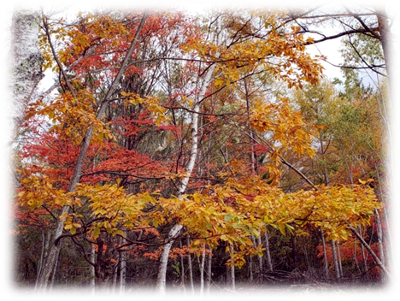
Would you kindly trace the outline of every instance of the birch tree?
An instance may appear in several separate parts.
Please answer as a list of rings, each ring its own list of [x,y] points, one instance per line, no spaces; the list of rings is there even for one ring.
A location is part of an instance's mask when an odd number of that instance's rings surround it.
[[[192,42],[191,48],[196,50],[200,59],[199,66],[199,76],[196,81],[196,91],[190,111],[191,121],[191,146],[190,157],[185,170],[185,174],[178,187],[177,198],[181,198],[186,190],[191,175],[193,171],[199,149],[198,140],[198,129],[200,106],[206,98],[207,89],[212,81],[216,89],[215,94],[257,73],[268,72],[287,82],[289,87],[296,86],[302,87],[300,78],[296,76],[292,77],[287,75],[292,73],[292,65],[296,64],[298,68],[307,72],[307,80],[311,82],[317,82],[321,69],[317,62],[304,52],[305,42],[302,37],[297,35],[298,29],[294,30],[291,34],[285,35],[284,31],[275,30],[281,17],[280,12],[266,12],[266,14],[249,13],[242,16],[234,12],[225,11],[218,14],[210,20],[207,25],[206,40],[199,39]],[[168,239],[161,256],[157,285],[157,289],[161,294],[165,294],[165,279],[169,250],[184,226],[178,223],[173,226],[169,232]],[[283,63],[277,64],[273,62],[274,58],[283,57]]]
[[[13,107],[12,115],[14,119],[14,130],[13,139],[17,135],[18,129],[24,117],[24,113],[29,102],[34,97],[35,89],[40,81],[44,76],[42,68],[43,59],[39,47],[39,37],[40,13],[36,11],[16,11],[13,16],[12,21],[12,79]]]
[[[200,105],[205,95],[207,87],[208,87],[212,79],[212,74],[215,68],[215,64],[210,66],[206,73],[204,79],[199,79],[200,90],[196,97],[191,116],[192,120],[191,125],[191,147],[190,158],[185,171],[185,175],[180,184],[177,195],[178,199],[185,192],[192,172],[194,168],[199,148],[198,141],[198,128]],[[168,243],[164,245],[160,261],[160,266],[158,274],[157,287],[158,291],[162,294],[165,294],[166,284],[166,275],[169,252],[172,246],[183,227],[181,224],[175,224],[168,233]]]

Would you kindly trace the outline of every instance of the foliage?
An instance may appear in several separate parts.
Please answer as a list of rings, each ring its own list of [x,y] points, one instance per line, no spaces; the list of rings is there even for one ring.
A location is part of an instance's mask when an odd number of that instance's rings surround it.
[[[253,243],[266,232],[275,229],[275,237],[310,237],[322,229],[327,239],[345,243],[354,239],[350,227],[369,227],[375,209],[383,208],[370,184],[376,179],[365,171],[373,152],[381,150],[378,132],[367,132],[370,125],[380,126],[379,120],[371,118],[372,101],[352,100],[337,97],[333,88],[326,83],[317,86],[323,71],[317,57],[311,57],[304,47],[313,41],[301,34],[300,27],[284,23],[285,13],[276,11],[244,12],[226,11],[210,15],[207,25],[182,13],[151,13],[145,23],[127,67],[109,99],[105,98],[117,75],[140,21],[140,13],[80,14],[72,23],[43,16],[40,43],[45,61],[44,66],[59,75],[56,80],[58,91],[53,95],[30,102],[20,134],[24,141],[16,149],[16,214],[17,229],[32,230],[38,225],[49,230],[61,224],[64,232],[53,243],[72,242],[79,254],[94,268],[97,279],[106,282],[119,270],[123,252],[136,264],[159,259],[163,246],[174,239],[166,234],[176,223],[185,227],[180,237],[190,236],[190,245],[173,249],[170,258],[178,260],[190,254],[200,257],[203,251],[212,256],[223,250],[228,258],[223,262],[229,266],[246,267],[249,258],[265,255],[265,245]],[[313,161],[319,162],[315,174],[329,166],[329,185],[299,186],[291,191],[283,186],[288,180],[286,166],[304,177]],[[84,158],[78,184],[70,189],[80,151],[85,143],[90,143]],[[298,91],[282,96],[282,92],[267,92],[267,87],[279,87],[282,83]],[[186,167],[193,156],[194,149],[198,152],[193,172],[189,174]],[[195,116],[200,118],[198,135],[191,126]],[[190,180],[183,194],[178,188],[188,176]],[[201,85],[206,82],[204,97],[197,99]],[[350,182],[341,173],[347,167],[351,171]],[[287,158],[299,162],[297,168],[287,162]],[[213,70],[209,82],[205,76],[208,70]],[[30,215],[35,215],[36,223],[30,224]],[[193,148],[197,138],[200,142],[198,148]],[[334,155],[325,154],[329,146]],[[93,247],[95,257],[88,256]],[[90,130],[94,137],[87,141]]]

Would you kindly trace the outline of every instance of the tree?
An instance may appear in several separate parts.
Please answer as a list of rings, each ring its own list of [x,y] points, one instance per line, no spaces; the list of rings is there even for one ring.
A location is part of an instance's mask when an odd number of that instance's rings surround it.
[[[96,114],[96,119],[100,119],[104,113],[106,108],[109,104],[116,89],[116,85],[119,81],[128,66],[128,60],[132,54],[141,29],[143,26],[146,19],[146,15],[144,15],[135,36],[118,72],[106,94],[100,102],[100,106]],[[94,129],[94,125],[88,128],[81,145],[80,152],[75,167],[74,174],[69,185],[68,192],[73,192],[81,176],[82,165],[86,155]],[[39,279],[39,288],[46,289],[57,259],[59,252],[59,245],[54,244],[51,248],[47,258],[40,278]],[[75,99],[76,97],[75,90],[71,85],[69,79],[65,73],[63,65],[60,62],[52,44],[48,23],[45,17],[44,20],[44,30],[49,42],[50,47],[55,61],[56,61],[62,77],[69,91]],[[69,212],[69,206],[67,205],[62,208],[61,218],[58,223],[57,228],[54,234],[54,241],[61,235],[65,220],[64,215]]]
[[[13,16],[13,39],[12,44],[13,62],[12,66],[13,84],[12,88],[14,101],[15,111],[13,114],[15,121],[13,139],[17,136],[17,130],[21,124],[24,117],[23,115],[26,107],[33,97],[38,83],[43,78],[42,65],[43,59],[40,52],[38,44],[38,36],[40,17],[38,12],[28,11],[18,11]]]
[[[392,18],[382,9],[377,9],[376,7],[362,6],[351,7],[344,5],[334,11],[330,10],[325,10],[323,6],[297,12],[292,12],[289,17],[289,20],[293,21],[302,28],[301,32],[310,34],[315,37],[313,43],[320,43],[328,40],[346,37],[345,43],[347,43],[353,53],[353,60],[347,61],[340,68],[360,70],[369,70],[379,75],[388,77],[391,83],[394,75],[391,69],[393,65],[391,52],[393,47],[390,33],[390,29],[392,22]],[[323,29],[309,29],[315,26],[319,26],[328,23],[332,21],[337,23],[341,29],[337,33],[329,35],[324,34]]]
[[[313,41],[302,36],[300,27],[287,25],[284,13],[276,11],[219,11],[211,14],[204,20],[176,12],[81,14],[72,23],[43,16],[41,43],[46,68],[52,68],[57,75],[55,94],[29,103],[22,128],[25,140],[18,149],[16,215],[19,220],[18,227],[44,239],[40,255],[37,247],[36,262],[42,262],[37,281],[38,287],[46,288],[59,281],[72,262],[79,262],[87,271],[80,274],[88,281],[94,273],[96,286],[106,288],[129,285],[125,280],[157,281],[157,291],[164,293],[169,281],[182,283],[184,258],[188,257],[191,280],[198,279],[204,288],[206,257],[211,257],[207,270],[231,282],[232,289],[242,277],[249,258],[258,258],[259,284],[272,271],[274,258],[268,258],[266,270],[261,256],[274,257],[276,240],[289,245],[291,260],[285,267],[288,272],[296,268],[310,267],[309,259],[323,232],[326,238],[343,244],[355,235],[352,228],[369,226],[375,211],[381,207],[367,177],[348,162],[354,162],[365,171],[361,156],[369,154],[361,140],[367,136],[366,125],[373,123],[357,101],[336,97],[327,84],[318,88],[322,69],[317,59],[307,54],[305,46]],[[32,217],[55,236],[48,238],[26,221]],[[332,156],[326,154],[327,148],[343,161],[340,172],[333,168]],[[30,241],[18,233],[22,250]],[[338,151],[341,147],[352,155],[349,159]],[[174,246],[183,239],[187,239],[187,245]],[[198,258],[199,266],[191,264],[193,258]],[[343,139],[346,135],[353,139],[349,142]],[[347,168],[349,177],[341,174]],[[304,93],[288,93],[296,89]]]
[[[385,120],[378,114],[379,108],[373,92],[367,89],[363,90],[360,86],[348,86],[345,93],[337,93],[332,84],[326,82],[319,86],[308,86],[302,91],[296,92],[296,100],[307,120],[321,128],[318,144],[320,148],[313,163],[314,169],[314,178],[319,182],[329,184],[346,182],[352,185],[358,181],[365,184],[369,183],[378,192],[380,185],[386,186],[385,181],[375,172],[376,166],[382,163],[381,159],[385,157],[385,151],[382,143],[386,140]],[[387,207],[386,197],[379,193],[375,192],[381,202]],[[381,258],[384,258],[383,244],[379,243]],[[382,241],[381,233],[379,240]],[[382,228],[377,224],[378,229]],[[368,179],[364,181],[363,177]],[[379,212],[377,218],[379,219]]]

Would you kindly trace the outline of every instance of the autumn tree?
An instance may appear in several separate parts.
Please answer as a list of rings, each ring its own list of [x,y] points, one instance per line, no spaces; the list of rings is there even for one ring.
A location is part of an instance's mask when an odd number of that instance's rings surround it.
[[[317,141],[319,146],[316,158],[309,164],[311,173],[307,173],[317,182],[329,185],[340,183],[347,183],[352,185],[360,181],[365,184],[367,182],[375,188],[375,193],[386,206],[387,197],[382,193],[381,186],[387,187],[381,173],[384,163],[382,159],[386,157],[384,143],[387,133],[385,127],[385,120],[380,117],[377,99],[378,95],[371,91],[366,90],[353,93],[339,93],[331,83],[326,82],[318,86],[308,86],[302,91],[296,92],[295,102],[299,105],[306,119],[320,128],[320,133]],[[376,225],[379,229],[382,225]],[[379,218],[379,213],[375,212]],[[382,255],[383,259],[383,250],[381,250]]]
[[[259,283],[264,282],[263,255],[271,257],[274,247],[269,241],[268,231],[283,241],[292,241],[293,267],[297,266],[296,243],[322,230],[327,240],[344,242],[356,235],[358,226],[368,228],[375,211],[381,208],[368,179],[352,169],[351,178],[342,176],[329,160],[343,159],[342,170],[352,162],[337,152],[331,158],[325,152],[342,148],[342,154],[351,150],[360,157],[369,155],[362,140],[372,119],[363,119],[364,124],[358,128],[354,122],[367,115],[360,102],[331,97],[328,84],[318,86],[322,69],[317,57],[309,56],[305,47],[314,41],[304,36],[301,27],[287,22],[287,14],[279,11],[250,11],[216,11],[202,19],[179,13],[156,12],[134,13],[110,12],[99,14],[81,13],[72,23],[43,16],[40,40],[45,68],[51,68],[57,75],[54,94],[29,102],[22,128],[25,140],[18,151],[16,215],[19,229],[27,229],[40,236],[34,225],[40,225],[54,235],[43,240],[37,286],[44,289],[50,287],[55,275],[60,252],[71,246],[71,255],[85,263],[100,287],[116,286],[118,274],[121,287],[125,285],[125,276],[129,269],[143,263],[149,266],[135,272],[156,282],[157,291],[164,293],[171,274],[182,283],[185,257],[193,280],[197,271],[203,293],[205,286],[205,266],[211,272],[216,261],[228,268],[231,289],[235,288],[235,277],[250,258],[257,258]],[[197,257],[199,264],[198,269],[191,260]],[[33,216],[37,224],[26,222]],[[268,271],[274,269],[269,258]],[[292,89],[304,92],[289,93]],[[343,139],[351,135],[352,141]]]
[[[321,43],[328,40],[343,38],[349,46],[349,50],[353,53],[353,59],[345,61],[340,67],[351,70],[368,70],[382,76],[388,77],[390,83],[393,78],[393,72],[391,69],[393,65],[393,58],[391,52],[393,47],[393,43],[391,35],[391,26],[393,22],[392,16],[383,8],[372,7],[365,5],[356,6],[342,5],[333,10],[327,6],[323,6],[316,8],[311,7],[307,9],[290,12],[289,18],[301,27],[303,33],[307,33],[314,37],[314,43]],[[330,34],[326,34],[321,26],[325,24],[327,26],[333,26],[338,29],[336,33]],[[337,26],[328,23],[333,21]]]
[[[99,106],[97,110],[91,109],[90,115],[86,115],[92,120],[82,120],[77,116],[73,116],[77,122],[83,122],[90,127],[84,126],[76,143],[81,143],[81,145],[75,166],[75,170],[68,188],[67,192],[73,192],[81,177],[83,161],[85,160],[86,156],[95,127],[94,123],[100,120],[110,102],[116,89],[116,86],[128,66],[128,60],[132,54],[140,31],[144,24],[145,16],[144,16],[140,25],[125,57],[123,57],[123,62],[105,95],[97,102]],[[85,93],[75,85],[79,83],[73,83],[66,73],[64,65],[68,63],[72,55],[86,54],[86,47],[93,47],[90,43],[94,43],[88,36],[75,34],[73,37],[78,43],[73,49],[73,53],[66,53],[60,59],[52,42],[52,35],[49,23],[47,17],[43,17],[43,21],[44,39],[47,39],[48,43],[47,53],[46,53],[49,65],[54,60],[60,73],[60,83],[65,91],[61,97],[72,100],[73,102],[78,100],[78,95],[85,101],[91,101],[92,96]],[[60,251],[60,244],[52,244],[39,280],[39,288],[46,289]],[[66,221],[65,214],[69,214],[70,206],[64,203],[53,239],[54,243],[62,233],[65,221]],[[111,35],[113,31],[105,31],[100,28],[98,34],[100,37],[106,32]],[[54,118],[54,108],[49,114],[49,118]],[[62,36],[64,28],[61,27],[58,34]],[[64,129],[62,133],[67,134],[71,132],[67,129]],[[68,105],[68,102],[61,102],[61,105]],[[62,112],[66,112],[66,107]],[[25,181],[29,184],[29,179]],[[54,57],[50,58],[51,54]]]

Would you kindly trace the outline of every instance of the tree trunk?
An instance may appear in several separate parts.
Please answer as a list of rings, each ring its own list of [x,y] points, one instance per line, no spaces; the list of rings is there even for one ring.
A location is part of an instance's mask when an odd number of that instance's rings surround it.
[[[251,255],[249,255],[249,278],[251,285],[253,282],[253,259]]]
[[[230,268],[231,274],[231,287],[232,291],[235,291],[235,266],[233,266]]]
[[[36,279],[35,284],[35,289],[37,288],[39,276],[41,274],[43,266],[44,261],[47,256],[48,246],[49,248],[50,237],[50,233],[48,230],[46,236],[43,229],[42,234],[42,249],[40,258],[38,264]]]
[[[340,244],[338,243],[336,243],[337,249],[337,254],[338,262],[339,272],[341,279],[343,276],[343,272],[341,258],[340,248]]]
[[[339,268],[337,255],[336,250],[336,245],[334,241],[332,240],[331,239],[331,243],[333,259],[335,273],[336,279],[339,279],[340,277],[340,273]]]
[[[387,144],[388,150],[388,158],[385,162],[386,169],[390,176],[390,185],[392,197],[391,198],[395,205],[397,206],[397,176],[395,173],[393,166],[395,165],[394,158],[395,158],[394,153],[396,148],[393,142],[393,137],[392,133],[391,124],[386,110],[385,101],[382,91],[379,91],[380,93],[379,97],[376,97],[376,102],[378,106],[379,110],[378,111],[384,125],[385,125],[387,132],[387,136],[388,140]],[[398,207],[397,211],[400,215],[400,210]],[[379,171],[378,174],[378,183],[379,181]],[[377,169],[376,165],[374,169]]]
[[[57,227],[53,235],[52,239],[47,258],[46,259],[41,273],[38,278],[37,287],[38,290],[46,290],[51,283],[53,271],[56,267],[57,262],[60,250],[60,244],[54,244],[54,242],[62,233],[65,219],[62,221],[60,220],[57,225]],[[70,210],[66,207],[62,208],[62,212],[67,212]]]
[[[383,211],[385,218],[385,220],[386,228],[388,232],[389,248],[392,260],[392,263],[393,269],[396,269],[397,265],[393,242],[392,237],[392,233],[390,233],[390,229],[389,220],[387,214],[387,212],[385,206],[383,206]],[[398,278],[398,273],[397,276]]]
[[[90,270],[91,278],[90,283],[92,292],[94,293],[96,288],[96,281],[95,268],[92,264],[90,267]],[[96,259],[95,248],[94,244],[91,244],[91,261],[94,263]]]
[[[378,242],[380,259],[383,265],[385,264],[385,258],[383,246],[383,237],[382,226],[379,212],[376,208],[375,210],[376,222],[377,226],[377,230]]]
[[[268,271],[271,272],[273,271],[273,267],[271,257],[269,243],[269,237],[267,229],[266,230],[264,234],[265,248],[266,248],[265,253],[266,251],[266,256]]]
[[[211,285],[212,273],[212,255],[211,252],[208,256],[207,271],[207,277],[206,284],[207,294],[211,293],[210,292]]]
[[[392,44],[390,38],[390,34],[389,30],[390,27],[388,23],[388,18],[386,14],[380,9],[377,13],[378,27],[380,42],[381,42],[384,56],[386,70],[389,81],[389,88],[392,100],[393,83],[392,60],[391,50],[392,52]]]
[[[367,273],[368,271],[367,258],[366,258],[364,245],[361,242],[361,251],[363,262],[364,269],[364,273]],[[362,233],[362,231],[361,226],[357,227],[359,228],[359,232]]]
[[[185,191],[189,181],[192,172],[194,168],[197,156],[198,150],[198,125],[200,106],[201,100],[205,97],[206,90],[210,83],[212,74],[215,68],[215,64],[210,66],[206,74],[202,84],[200,92],[197,98],[194,106],[192,115],[191,134],[191,144],[192,142],[190,157],[189,161],[186,167],[186,175],[182,180],[179,187],[178,192],[178,198],[180,198]],[[183,227],[183,225],[176,224],[178,225],[174,225],[168,234],[168,238],[169,242],[163,247],[160,263],[157,282],[157,289],[160,294],[165,294],[166,277],[166,273],[169,253],[172,245]]]
[[[327,256],[326,244],[323,231],[321,229],[321,235],[323,248],[324,262],[324,266],[325,276],[327,280],[329,277],[329,268]]]
[[[95,266],[96,283],[97,288],[106,291],[110,291],[109,284],[113,285],[114,276],[116,272],[117,265],[111,262],[110,249],[106,247],[111,244],[111,239],[109,238],[105,240],[99,237],[96,241],[97,245],[97,250]]]
[[[310,262],[308,256],[307,246],[306,242],[306,238],[303,237],[303,246],[305,261],[306,259],[307,270],[310,271],[311,267]]]
[[[142,28],[147,17],[147,13],[145,12],[134,38],[115,79],[112,84],[103,100],[97,113],[97,119],[101,119],[110,101],[111,97],[114,93],[121,78],[128,66],[128,61],[132,54]],[[51,274],[52,271],[55,266],[57,258],[58,258],[61,246],[61,240],[57,244],[53,244],[50,248],[49,255],[44,266],[43,272],[40,276],[38,283],[38,289],[42,290],[46,290],[48,287]],[[86,156],[94,130],[93,126],[91,126],[86,133],[82,143],[79,155],[76,163],[73,177],[72,177],[68,192],[73,192],[80,179],[82,170],[83,162]],[[53,242],[55,242],[62,234],[66,217],[59,219],[53,237]],[[70,206],[63,206],[60,216],[65,213],[69,214]],[[54,59],[59,63],[58,59],[53,51]],[[48,32],[48,37],[51,46],[50,34]],[[59,65],[60,70],[63,70],[63,66]],[[68,77],[64,79],[68,84]],[[70,93],[73,93],[72,89]]]
[[[291,235],[291,240],[292,254],[293,264],[293,268],[294,270],[297,266],[297,253],[295,241],[296,240],[294,235]]]
[[[193,274],[193,270],[191,254],[189,251],[188,255],[188,259],[189,273],[189,278],[191,290],[191,293],[194,294],[194,287]],[[187,242],[188,248],[190,245],[190,237],[188,234],[187,238]]]
[[[57,258],[56,264],[50,276],[49,287],[49,295],[51,296],[53,293],[53,289],[54,279],[56,278],[56,274],[58,267],[60,263],[60,258]]]
[[[261,255],[257,255],[259,263],[259,281],[261,284],[263,277],[263,262],[262,258],[263,259]],[[259,237],[257,237],[257,241],[258,245],[262,245],[261,238],[261,233]]]
[[[226,265],[226,278],[225,283],[228,289],[230,286],[230,290],[235,291],[235,267],[233,264],[232,266]],[[232,260],[234,254],[233,251],[234,251],[233,246],[229,246],[229,255]]]
[[[227,288],[231,285],[232,278],[231,271],[230,273],[231,269],[227,264],[225,267],[226,271],[225,276],[226,274],[225,279],[225,284]]]
[[[354,240],[354,259],[353,259],[355,263],[355,265],[357,268],[360,274],[363,272],[361,271],[357,257],[357,248],[358,244],[356,240]]]
[[[250,280],[253,281],[254,277],[253,279],[253,274],[255,271],[257,276],[257,272],[256,268],[254,268],[254,271],[253,268],[254,267],[256,266],[255,265],[252,257],[250,257],[251,259],[250,274],[251,272],[250,276]],[[255,240],[254,234],[250,236],[253,246],[256,248],[257,246]]]
[[[116,292],[117,287],[118,275],[118,265],[116,265],[114,271],[113,275],[112,290],[110,291],[115,292]]]
[[[204,278],[205,260],[205,244],[203,244],[203,248],[202,252],[200,268],[200,296],[203,296],[204,290]]]
[[[179,233],[183,227],[182,225],[175,224],[169,232],[168,234],[168,238],[169,242],[165,245],[164,245],[160,260],[160,266],[158,274],[157,284],[157,288],[160,293],[165,294],[166,284],[166,276],[168,261],[169,253],[172,246],[175,241],[175,239],[174,239]]]
[[[120,285],[119,292],[122,294],[124,294],[126,285],[126,253],[124,252],[121,253],[120,271]]]
[[[182,254],[180,255],[181,277],[181,286],[185,292],[185,275],[184,262],[184,258]],[[180,248],[181,250],[183,246],[182,243],[182,239],[180,239]]]
[[[386,276],[390,278],[390,274],[378,257],[368,244],[352,225],[351,226],[348,222],[347,224],[351,230],[356,236],[360,241],[365,248],[367,249],[370,254],[374,259],[377,264],[386,275]]]
[[[39,36],[40,16],[38,12],[25,10],[14,13],[12,20],[12,38],[11,47],[13,56],[12,59],[12,82],[13,104],[11,113],[14,121],[13,128],[13,140],[18,134],[18,130],[24,118],[26,107],[33,96],[34,90],[40,81],[44,76],[42,69],[43,58],[40,51],[39,44]]]

